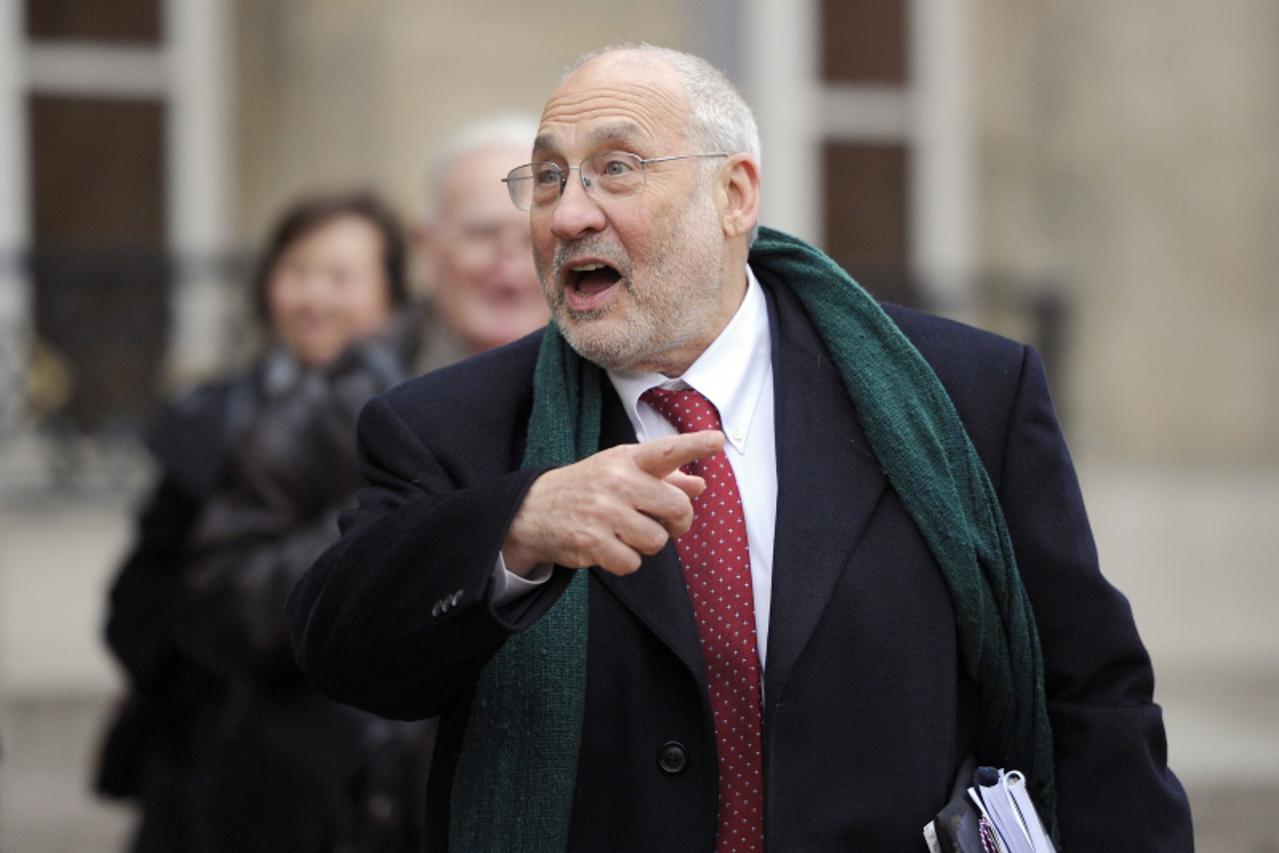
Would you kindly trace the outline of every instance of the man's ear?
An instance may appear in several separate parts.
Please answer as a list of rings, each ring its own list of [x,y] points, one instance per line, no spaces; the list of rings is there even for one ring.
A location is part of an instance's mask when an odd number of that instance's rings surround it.
[[[718,190],[721,225],[727,238],[733,238],[747,234],[758,223],[759,203],[759,185],[760,175],[758,163],[749,154],[733,154],[721,169]]]
[[[423,294],[429,297],[434,295],[439,277],[438,244],[441,237],[439,227],[434,221],[427,219],[418,224],[411,230],[411,241],[420,272]]]

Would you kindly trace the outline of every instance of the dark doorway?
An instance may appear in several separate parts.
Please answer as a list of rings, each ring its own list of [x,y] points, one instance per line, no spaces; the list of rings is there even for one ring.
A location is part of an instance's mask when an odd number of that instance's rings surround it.
[[[165,252],[164,105],[158,100],[37,96],[30,99],[30,115],[34,217],[33,279],[35,324],[40,346],[58,362],[68,387],[65,402],[48,417],[54,423],[87,432],[136,429],[157,404],[157,372],[165,349],[168,324],[168,262]]]

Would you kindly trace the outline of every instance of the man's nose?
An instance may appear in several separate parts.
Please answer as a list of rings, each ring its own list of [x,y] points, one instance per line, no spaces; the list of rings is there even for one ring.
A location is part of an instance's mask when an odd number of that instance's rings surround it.
[[[529,226],[522,221],[518,226],[501,230],[495,237],[495,260],[502,261],[513,258],[523,260],[531,259],[532,244]]]
[[[588,192],[578,176],[570,175],[552,213],[551,222],[552,233],[559,239],[574,239],[585,233],[603,230],[607,224],[607,220],[602,209],[594,198]]]

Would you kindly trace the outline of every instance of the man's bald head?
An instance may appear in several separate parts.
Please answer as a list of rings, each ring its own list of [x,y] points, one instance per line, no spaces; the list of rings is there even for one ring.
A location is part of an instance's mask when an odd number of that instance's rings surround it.
[[[750,154],[757,164],[761,162],[761,145],[758,127],[752,111],[735,87],[722,72],[700,57],[672,49],[643,43],[621,43],[584,54],[567,67],[562,76],[562,82],[590,63],[607,58],[609,62],[634,63],[639,66],[655,62],[665,63],[673,69],[682,83],[688,106],[688,131],[691,141],[703,150]]]

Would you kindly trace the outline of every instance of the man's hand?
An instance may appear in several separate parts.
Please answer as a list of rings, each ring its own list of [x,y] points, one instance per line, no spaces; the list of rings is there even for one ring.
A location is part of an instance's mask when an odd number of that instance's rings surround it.
[[[678,467],[722,450],[724,439],[720,431],[705,431],[664,437],[639,444],[621,445],[597,453],[576,463],[547,472],[534,481],[514,519],[501,551],[509,570],[522,576],[539,563],[551,563],[579,569],[596,565],[613,574],[624,575],[638,570],[643,556],[657,554],[669,539],[687,532],[694,518],[691,500],[706,488],[703,478],[684,474]]]

